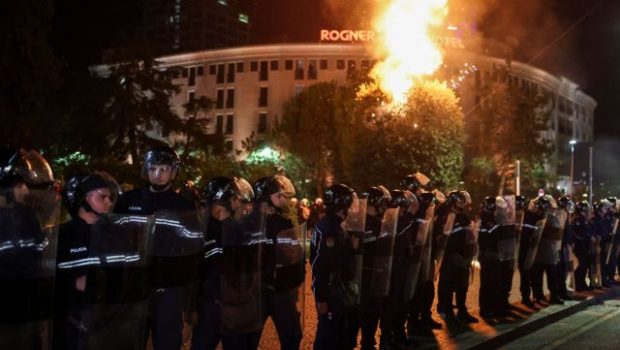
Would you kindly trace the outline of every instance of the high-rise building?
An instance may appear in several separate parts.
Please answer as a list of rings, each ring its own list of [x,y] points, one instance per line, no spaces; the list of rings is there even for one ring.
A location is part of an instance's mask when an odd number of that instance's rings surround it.
[[[245,45],[250,44],[252,23],[255,14],[256,0],[144,0],[142,30],[149,44],[157,55]]]

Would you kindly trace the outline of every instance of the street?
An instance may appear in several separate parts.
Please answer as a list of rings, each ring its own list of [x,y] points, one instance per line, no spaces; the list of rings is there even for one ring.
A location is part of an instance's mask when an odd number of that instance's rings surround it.
[[[521,350],[536,349],[577,349],[581,350],[592,349],[618,349],[620,340],[620,297],[588,308],[573,315],[551,324],[539,330],[505,345],[502,349],[517,349]]]

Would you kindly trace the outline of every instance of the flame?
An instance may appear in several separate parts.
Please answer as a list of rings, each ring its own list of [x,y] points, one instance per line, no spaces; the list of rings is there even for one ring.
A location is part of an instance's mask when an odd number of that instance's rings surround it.
[[[370,77],[376,81],[380,89],[392,100],[392,104],[401,105],[405,102],[408,92],[419,79],[432,74],[442,65],[443,61],[442,53],[433,39],[429,32],[432,28],[441,26],[447,14],[447,0],[392,0],[385,8],[374,23],[374,28],[377,34],[375,42],[378,57],[384,57],[384,59],[377,63],[370,73]]]

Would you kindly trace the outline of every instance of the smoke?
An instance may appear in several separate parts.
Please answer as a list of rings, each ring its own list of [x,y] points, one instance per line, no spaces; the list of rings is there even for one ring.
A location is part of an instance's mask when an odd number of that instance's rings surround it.
[[[599,138],[594,144],[594,155],[593,159],[594,163],[593,176],[596,183],[595,189],[597,189],[596,194],[600,196],[607,196],[611,195],[616,196],[620,196],[620,159],[618,156],[620,153],[620,141],[616,138]]]
[[[379,0],[321,0],[322,4],[322,16],[326,22],[335,27],[357,29],[371,29],[373,20],[378,6],[386,2]]]

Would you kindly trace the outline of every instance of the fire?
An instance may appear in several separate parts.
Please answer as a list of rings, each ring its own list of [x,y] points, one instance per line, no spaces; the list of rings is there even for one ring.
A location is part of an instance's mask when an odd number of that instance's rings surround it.
[[[406,99],[407,93],[419,79],[434,73],[443,63],[442,53],[433,39],[429,32],[432,28],[442,26],[447,13],[447,0],[392,0],[385,8],[375,21],[374,26],[377,37],[375,43],[378,57],[385,57],[377,63],[370,73],[370,77],[376,81],[380,89],[391,98],[394,105],[401,105]]]

